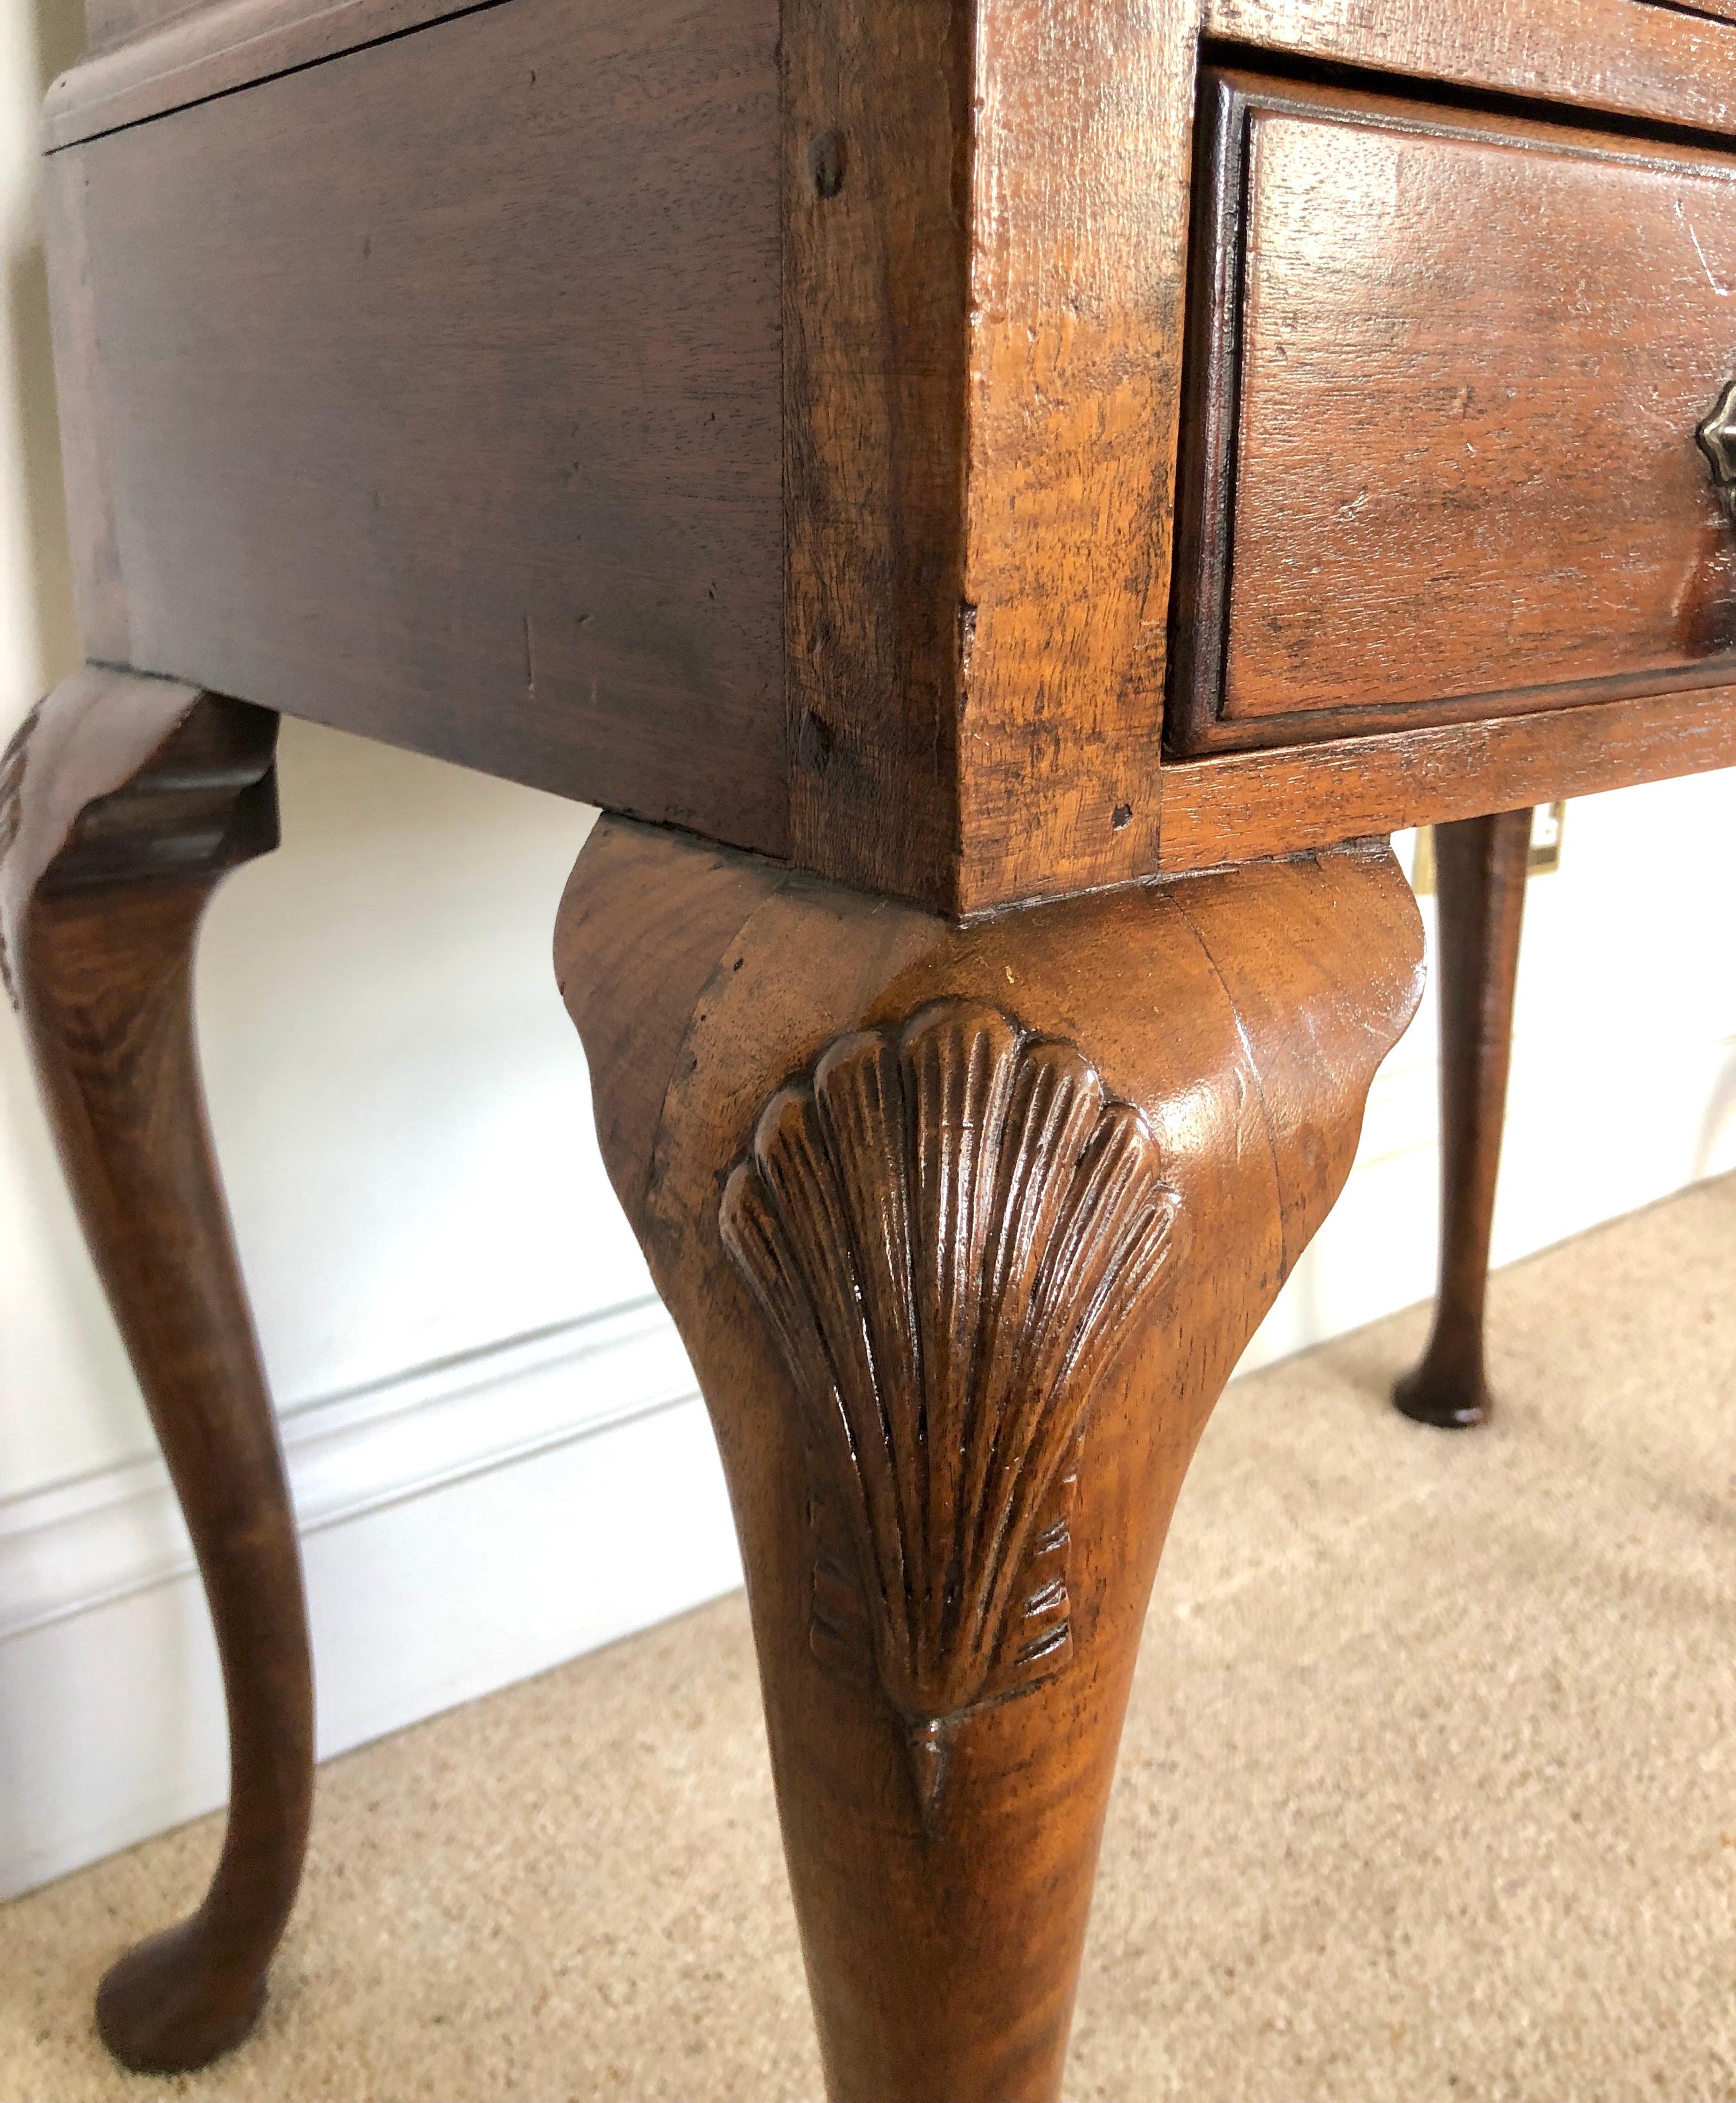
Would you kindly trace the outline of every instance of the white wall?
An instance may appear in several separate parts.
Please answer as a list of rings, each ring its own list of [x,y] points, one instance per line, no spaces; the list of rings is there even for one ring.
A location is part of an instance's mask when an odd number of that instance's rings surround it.
[[[591,815],[575,806],[294,723],[283,740],[284,849],[233,877],[210,915],[198,986],[212,1110],[305,1527],[325,1750],[335,1750],[675,1611],[735,1581],[736,1565],[714,1456],[686,1367],[606,1184],[591,1137],[583,1061],[553,990],[547,947],[556,899]],[[10,1020],[0,1016],[0,1892],[22,1887],[221,1800],[223,1737],[214,1665],[187,1553],[135,1392],[74,1229]],[[1730,933],[1736,778],[1722,775],[1583,802],[1570,811],[1563,869],[1533,883],[1496,1256],[1505,1260],[1736,1162],[1736,940]],[[0,220],[7,313],[0,338],[0,731],[73,661],[31,143],[39,90],[77,43],[66,0],[0,0]],[[1423,1296],[1435,1258],[1434,1030],[1432,1006],[1379,1077],[1351,1189],[1250,1352],[1257,1363]]]
[[[1736,772],[1725,771],[1582,799],[1569,805],[1561,866],[1528,885],[1505,1142],[1494,1229],[1494,1263],[1507,1263],[1736,1165]],[[1305,1256],[1242,1363],[1248,1370],[1429,1296],[1437,1252],[1436,1010],[1431,990],[1415,1022],[1375,1078],[1355,1170],[1339,1205]],[[1432,978],[1435,905],[1423,900]],[[1408,834],[1394,843],[1408,869],[1415,847]]]

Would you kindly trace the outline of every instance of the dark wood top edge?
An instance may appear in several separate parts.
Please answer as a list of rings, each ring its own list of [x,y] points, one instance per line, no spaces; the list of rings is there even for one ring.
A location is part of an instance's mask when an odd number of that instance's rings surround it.
[[[188,11],[82,61],[51,83],[42,108],[42,144],[50,153],[461,16],[501,4],[503,0],[226,0],[226,4]]]
[[[1240,47],[1239,63],[1281,52],[1299,60],[1525,100],[1572,105],[1583,111],[1725,134],[1736,131],[1736,72],[1732,69],[1731,20],[1706,9],[1632,0],[1523,0],[1523,4],[1486,9],[1348,7],[1334,0],[1205,0],[1201,34],[1211,44]]]
[[[1232,62],[1245,64],[1269,54],[1535,101],[1558,101],[1632,120],[1686,125],[1720,134],[1736,131],[1736,91],[1729,88],[1731,16],[1676,0],[1575,0],[1593,20],[1579,41],[1552,33],[1549,20],[1566,0],[1549,0],[1523,50],[1480,58],[1475,38],[1449,38],[1432,47],[1427,37],[1348,21],[1341,9],[1312,4],[1276,9],[1267,0],[1207,0],[1201,33],[1209,42],[1237,46]],[[126,41],[93,52],[52,83],[43,106],[42,146],[50,153],[503,2],[499,0],[222,0],[222,5],[191,7]],[[1627,67],[1607,62],[1618,38],[1636,47]]]

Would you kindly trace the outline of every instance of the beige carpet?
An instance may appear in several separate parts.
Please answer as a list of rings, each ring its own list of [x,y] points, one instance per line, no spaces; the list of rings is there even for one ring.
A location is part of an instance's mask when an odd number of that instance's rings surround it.
[[[1188,1483],[1155,1601],[1112,1815],[1068,2076],[1075,2098],[1736,2097],[1736,1178],[1711,1185],[1501,1274],[1493,1287],[1492,1354],[1504,1412],[1485,1434],[1423,1432],[1390,1414],[1383,1394],[1420,1339],[1421,1314],[1404,1316],[1237,1385],[1219,1412]],[[218,1836],[205,1821],[0,1910],[0,2092],[7,2098],[773,2098],[814,2096],[818,2078],[777,1845],[744,1607],[734,1599],[336,1762],[322,1773],[310,1874],[260,2033],[217,2069],[168,2083],[118,2075],[91,2038],[88,1994],[103,1963],[128,1939],[173,1917],[200,1887]]]

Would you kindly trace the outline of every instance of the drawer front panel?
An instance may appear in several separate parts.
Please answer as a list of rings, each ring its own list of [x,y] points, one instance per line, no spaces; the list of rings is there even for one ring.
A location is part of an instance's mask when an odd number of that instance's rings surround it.
[[[1736,370],[1736,164],[1708,151],[1218,74],[1208,79],[1201,205],[1197,222],[1170,742],[1183,753],[1230,749],[1523,711],[1729,678],[1736,636],[1736,531],[1719,503],[1694,433]]]

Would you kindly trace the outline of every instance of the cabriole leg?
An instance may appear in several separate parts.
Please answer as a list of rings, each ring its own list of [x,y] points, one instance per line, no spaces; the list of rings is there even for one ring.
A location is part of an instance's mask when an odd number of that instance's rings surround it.
[[[1438,905],[1441,1038],[1441,1217],[1439,1283],[1433,1327],[1423,1358],[1394,1388],[1394,1403],[1407,1416],[1443,1428],[1466,1428],[1485,1421],[1491,1407],[1485,1361],[1485,1309],[1491,1229],[1509,1069],[1513,1007],[1530,839],[1531,811],[1525,809],[1438,826],[1435,836]]]
[[[717,1428],[744,1549],[785,1843],[831,2093],[864,2103],[1052,2097],[1059,2085],[1100,1830],[1142,1621],[1171,1508],[1205,1420],[1245,1340],[1334,1198],[1352,1161],[1368,1083],[1417,1000],[1420,927],[1405,882],[1387,851],[1350,851],[1023,910],[964,928],[617,821],[603,821],[575,869],[557,934],[557,972],[589,1055],[599,1130],[611,1174],[690,1351]]]
[[[64,682],[35,712],[0,763],[0,950],[81,1220],[149,1406],[196,1550],[221,1652],[229,1713],[233,1785],[225,1844],[208,1895],[195,1914],[125,1954],[104,1978],[98,1998],[98,2027],[115,2056],[141,2071],[197,2066],[238,2041],[257,2016],[268,1964],[292,1905],[304,1849],[311,1798],[313,1703],[298,1547],[267,1389],[207,1131],[193,1035],[191,968],[200,917],[225,871],[277,844],[273,714],[172,683],[91,669]]]

